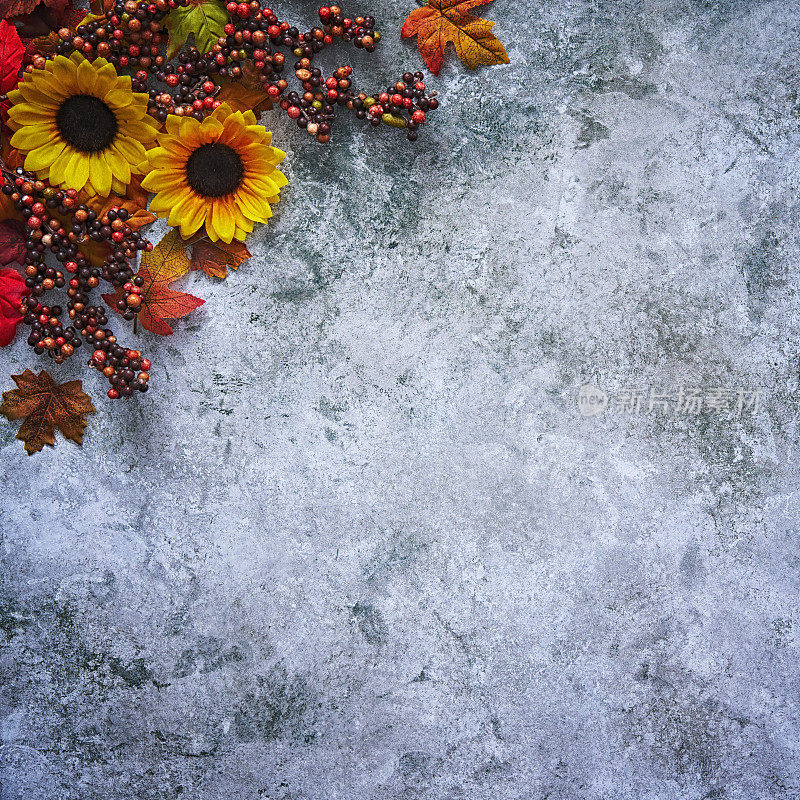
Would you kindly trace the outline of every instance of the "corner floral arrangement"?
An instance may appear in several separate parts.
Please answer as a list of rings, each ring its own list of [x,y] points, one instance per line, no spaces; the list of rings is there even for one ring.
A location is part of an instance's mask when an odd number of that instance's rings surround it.
[[[109,325],[115,315],[159,336],[173,333],[169,322],[183,317],[205,302],[171,285],[192,269],[223,279],[250,256],[244,241],[256,224],[267,224],[288,180],[279,167],[286,156],[260,121],[263,112],[278,108],[321,145],[330,142],[337,112],[349,111],[372,126],[399,130],[413,143],[439,103],[420,71],[403,73],[395,84],[373,94],[355,91],[351,66],[339,66],[327,77],[313,62],[318,53],[338,43],[373,53],[381,39],[372,16],[347,16],[338,5],[320,7],[318,26],[302,32],[256,0],[240,3],[205,0],[93,0],[88,12],[74,7],[71,0],[0,0],[0,179],[0,347],[11,343],[20,323],[28,329],[27,342],[34,352],[59,365],[81,353],[107,379],[109,399],[127,398],[150,387],[150,362],[139,349],[123,345]],[[80,445],[87,414],[96,411],[78,379],[59,384],[45,371],[12,376],[18,388],[3,393],[2,415],[24,421],[17,434],[30,454],[55,443],[55,428]],[[430,0],[427,6],[411,12],[401,36],[418,36],[420,52],[431,70],[438,75],[448,40],[468,67],[509,62],[505,50],[490,32],[492,24],[466,11],[486,0]],[[155,247],[143,230],[160,216],[172,228]],[[49,297],[54,291],[67,296],[62,305]],[[102,283],[111,289],[97,298]]]

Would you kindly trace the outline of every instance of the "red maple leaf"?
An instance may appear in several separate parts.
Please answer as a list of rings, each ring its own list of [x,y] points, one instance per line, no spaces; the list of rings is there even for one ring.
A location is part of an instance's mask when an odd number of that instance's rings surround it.
[[[30,290],[25,286],[23,277],[15,270],[5,267],[0,269],[0,346],[5,347],[12,341],[15,335],[17,326],[23,317],[19,310],[21,300],[29,294]]]
[[[176,230],[171,230],[151,252],[143,254],[137,275],[143,278],[142,297],[138,320],[145,329],[160,335],[170,335],[174,331],[166,321],[181,318],[206,302],[192,295],[171,289],[168,285],[189,271],[190,262],[185,252],[186,243],[181,239]],[[116,307],[117,302],[125,299],[125,293],[122,288],[118,288],[115,294],[106,294],[102,297],[110,307]]]
[[[17,86],[19,79],[19,71],[21,66],[25,48],[15,27],[3,18],[0,22],[0,94],[6,94]],[[7,100],[0,103],[0,111],[3,121],[6,121],[9,104]]]

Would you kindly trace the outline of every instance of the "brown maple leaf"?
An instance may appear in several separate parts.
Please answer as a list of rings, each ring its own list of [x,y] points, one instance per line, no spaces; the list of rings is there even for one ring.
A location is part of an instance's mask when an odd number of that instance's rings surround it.
[[[206,302],[192,295],[171,289],[168,285],[189,271],[191,264],[185,252],[186,243],[175,230],[171,230],[150,253],[143,253],[137,275],[144,279],[142,290],[142,303],[137,317],[145,329],[160,335],[170,335],[174,331],[166,321],[181,318]],[[115,294],[104,294],[103,298],[109,306],[116,307],[116,303],[126,297],[123,288],[118,288]]]
[[[263,85],[260,74],[250,62],[244,62],[241,67],[242,71],[241,79],[234,81],[227,80],[216,97],[217,100],[228,103],[235,110],[245,111],[252,110],[258,118],[262,111],[270,110],[273,106],[268,94],[261,89]]]
[[[428,68],[437,76],[443,63],[444,52],[447,42],[452,42],[461,61],[469,68],[510,62],[502,43],[490,32],[495,23],[469,14],[470,9],[484,4],[489,0],[428,0],[427,6],[416,9],[410,13],[401,30],[402,39],[418,35],[418,48]]]
[[[142,208],[146,208],[148,203],[149,196],[148,192],[141,188],[141,181],[144,176],[138,175],[132,177],[125,191],[126,197],[138,206]]]
[[[234,239],[230,244],[222,241],[213,242],[202,232],[202,236],[190,238],[187,243],[192,245],[191,270],[202,270],[211,277],[223,279],[227,277],[227,269],[237,269],[251,255],[244,243]]]
[[[120,197],[112,194],[107,197],[93,196],[82,196],[82,201],[101,217],[113,207],[125,209],[130,215],[125,222],[131,229],[135,231],[157,219],[157,216],[127,197]]]
[[[0,18],[7,19],[13,17],[18,18],[27,16],[32,14],[39,4],[39,0],[0,0]],[[71,6],[71,0],[43,0],[44,9],[49,9],[56,15],[60,16],[67,12]]]
[[[0,412],[10,420],[24,420],[15,437],[24,442],[28,455],[39,452],[45,444],[55,446],[54,429],[58,428],[66,437],[81,445],[83,432],[87,425],[85,414],[96,412],[89,396],[82,391],[80,379],[57,385],[52,377],[44,370],[37,375],[27,368],[22,374],[11,376],[19,388],[4,392]]]

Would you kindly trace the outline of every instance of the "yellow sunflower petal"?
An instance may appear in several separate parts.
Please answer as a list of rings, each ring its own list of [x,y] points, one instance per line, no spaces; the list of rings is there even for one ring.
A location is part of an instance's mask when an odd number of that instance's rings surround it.
[[[154,140],[158,131],[142,120],[125,123],[125,134],[144,143],[148,143]]]
[[[13,120],[20,125],[44,125],[53,123],[55,119],[55,110],[43,109],[23,103],[10,109],[9,115],[12,116],[11,112],[13,112]]]
[[[27,155],[25,161],[25,169],[33,171],[39,171],[49,167],[63,151],[66,146],[63,142],[53,144],[53,142],[31,150]]]
[[[214,142],[216,142],[219,137],[222,133],[224,129],[222,122],[215,119],[209,118],[203,123],[200,133],[200,142],[203,144]]]
[[[184,198],[191,193],[184,187],[178,186],[158,192],[151,202],[150,207],[154,212],[173,212],[177,204]]]
[[[109,92],[117,86],[117,74],[113,65],[107,63],[98,69],[95,74],[95,93],[98,98],[104,99]],[[99,59],[92,63],[97,67]]]
[[[63,184],[66,178],[68,165],[75,151],[70,147],[66,147],[60,155],[55,160],[50,167],[49,178],[51,184],[58,185]]]
[[[76,151],[73,152],[66,170],[65,178],[62,184],[72,188],[79,189],[83,188],[89,179],[90,169],[90,160],[87,154]]]
[[[114,143],[115,147],[124,155],[131,165],[139,165],[146,156],[146,151],[143,145],[137,140],[125,135],[118,135]]]
[[[168,170],[161,170],[149,172],[142,181],[142,187],[148,191],[158,192],[181,186],[185,183],[186,176],[184,170],[174,169]]]
[[[79,65],[77,71],[77,78],[78,86],[83,94],[95,95],[95,69],[90,62],[84,60]]]
[[[60,137],[56,134],[51,126],[45,126],[25,125],[15,132],[11,139],[11,146],[23,150],[31,150],[42,146],[49,143],[53,144],[59,141]]]
[[[258,222],[265,222],[271,215],[271,210],[267,201],[241,189],[236,193],[236,198],[241,207],[249,218]]]
[[[207,227],[209,223],[215,232],[217,237],[228,243],[232,240],[235,230],[235,216],[228,204],[227,200],[223,198],[218,198],[213,201],[207,220]]]
[[[53,60],[53,69],[51,74],[48,78],[52,77],[57,86],[62,87],[63,91],[77,92],[79,88],[77,81],[77,64],[73,61],[62,56],[56,56]]]
[[[112,145],[104,151],[106,161],[112,172],[112,180],[115,178],[124,184],[130,183],[131,175],[130,164],[123,154],[118,151],[114,145]]]
[[[128,106],[134,101],[133,93],[128,89],[123,88],[118,85],[106,92],[103,98],[104,102],[114,109],[121,108]]]
[[[106,160],[105,152],[91,153],[89,168],[89,174],[91,182],[98,194],[106,196],[111,192],[112,172]]]
[[[22,98],[33,107],[50,110],[54,113],[58,106],[62,98],[52,96],[48,93],[25,81],[21,81],[18,85],[18,89],[8,95],[13,105],[12,110],[20,100],[14,98],[17,91]]]
[[[207,214],[207,205],[201,198],[194,196],[190,196],[190,198],[186,203],[182,205],[181,228],[181,232],[184,237],[190,236],[200,228],[205,222]]]
[[[228,103],[222,102],[212,113],[209,118],[211,118],[222,121],[229,117],[233,112],[232,107]]]

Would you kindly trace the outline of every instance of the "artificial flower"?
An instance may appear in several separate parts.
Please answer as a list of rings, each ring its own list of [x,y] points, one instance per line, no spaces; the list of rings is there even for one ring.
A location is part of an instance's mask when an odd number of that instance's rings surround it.
[[[158,136],[158,146],[150,150],[140,168],[145,174],[141,187],[156,194],[150,205],[150,211],[168,219],[169,224],[178,228],[185,239],[204,226],[210,239],[230,243],[233,238],[244,240],[246,234],[252,231],[255,222],[266,222],[272,215],[270,204],[278,201],[280,188],[287,184],[287,178],[276,167],[287,155],[270,144],[272,134],[259,125],[253,111],[233,111],[227,103],[223,103],[201,122],[193,117],[170,115],[166,122],[166,131]]]
[[[25,154],[24,166],[52,184],[104,196],[113,192],[122,194],[146,154],[146,146],[154,142],[158,125],[147,113],[148,94],[132,92],[130,76],[118,76],[114,66],[101,57],[89,62],[78,52],[68,58],[60,54],[47,62],[44,68],[25,73],[16,90],[10,92],[9,127],[15,131],[10,144]]]

